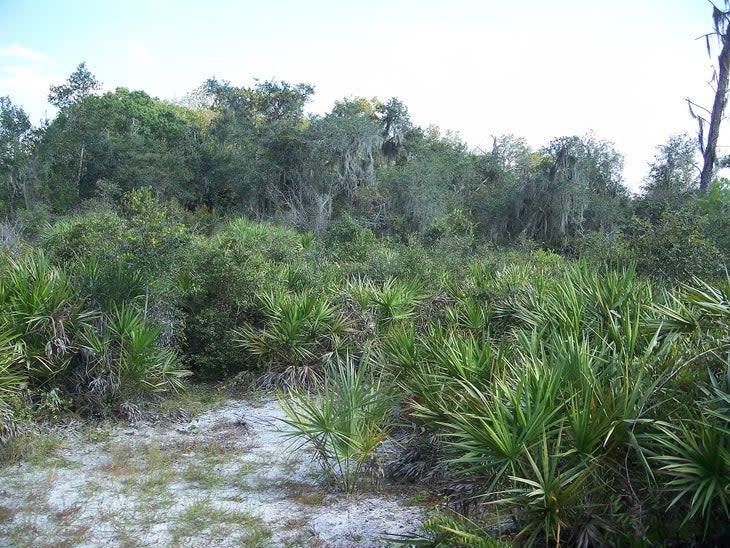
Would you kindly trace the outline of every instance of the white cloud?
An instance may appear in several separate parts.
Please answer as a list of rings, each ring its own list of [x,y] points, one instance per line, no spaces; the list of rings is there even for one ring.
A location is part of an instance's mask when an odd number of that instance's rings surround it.
[[[6,57],[31,61],[45,61],[50,59],[50,57],[44,53],[40,52],[24,47],[17,43],[15,43],[6,47],[0,48],[0,57]]]
[[[24,108],[34,122],[44,118],[46,114],[52,115],[55,109],[49,106],[46,99],[49,87],[53,83],[59,81],[59,77],[39,71],[35,67],[23,66],[5,66],[0,69],[0,90],[3,90],[1,94],[10,96],[14,103]]]
[[[155,60],[147,48],[147,47],[140,43],[130,39],[127,43],[127,52],[134,60],[143,65],[149,66],[154,64]]]

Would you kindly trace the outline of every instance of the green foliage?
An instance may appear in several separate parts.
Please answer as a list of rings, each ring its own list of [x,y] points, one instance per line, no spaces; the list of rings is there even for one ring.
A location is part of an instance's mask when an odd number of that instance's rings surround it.
[[[298,388],[280,396],[279,402],[287,417],[284,422],[292,428],[289,435],[312,445],[325,473],[329,475],[339,488],[348,493],[354,491],[367,471],[377,478],[381,473],[376,450],[388,435],[390,425],[387,419],[391,402],[391,397],[386,387],[381,384],[371,362],[366,357],[357,364],[348,356],[345,360],[336,359],[326,373],[320,390],[315,395]]]
[[[659,472],[668,475],[671,479],[666,483],[665,488],[676,493],[669,506],[671,507],[681,501],[687,504],[687,510],[682,526],[698,515],[705,518],[705,537],[709,532],[713,517],[720,516],[726,523],[730,516],[730,432],[715,425],[702,421],[695,421],[692,428],[686,425],[675,428],[669,425],[660,425],[654,438],[659,448],[659,454],[654,458],[661,466]]]
[[[450,214],[435,221],[427,228],[423,234],[422,239],[426,245],[433,245],[443,238],[452,237],[463,238],[467,240],[473,238],[474,230],[474,223],[467,218],[462,211],[457,209],[452,211]]]
[[[323,238],[323,244],[328,251],[336,260],[352,262],[360,262],[364,260],[371,248],[376,247],[376,239],[373,233],[368,229],[361,227],[351,216],[345,216],[331,224]]]
[[[31,208],[35,201],[35,193],[31,155],[37,140],[37,133],[33,128],[28,116],[22,108],[12,104],[10,97],[0,97],[0,179],[4,184],[0,192],[0,215],[7,214],[17,206],[22,204],[26,208]]]
[[[574,467],[566,468],[564,463],[565,459],[560,446],[562,437],[560,431],[556,437],[554,447],[548,447],[548,436],[543,433],[542,442],[534,457],[530,450],[524,449],[528,466],[523,465],[519,473],[510,477],[516,486],[508,491],[509,496],[498,503],[515,507],[527,524],[516,536],[531,546],[541,536],[549,542],[554,542],[557,547],[561,544],[561,536],[563,529],[575,529],[578,522],[590,508],[584,501],[590,493],[585,490],[584,486],[589,477],[588,462],[579,462]],[[590,539],[596,542],[600,539]]]
[[[44,254],[38,252],[24,257],[10,258],[1,266],[0,287],[0,330],[6,333],[13,340],[14,369],[16,373],[21,374],[35,386],[41,386],[66,370],[71,362],[73,355],[74,335],[93,315],[84,310],[69,281],[63,271],[53,267]]]
[[[707,220],[693,215],[686,210],[665,212],[654,225],[634,217],[626,230],[626,235],[630,248],[632,257],[641,271],[653,276],[673,281],[687,281],[695,277],[714,279],[722,275],[726,259],[713,244],[703,237]]]
[[[268,224],[262,225],[242,219],[232,222],[213,238],[194,238],[180,260],[175,280],[179,296],[177,304],[183,316],[184,332],[183,349],[189,366],[201,378],[217,378],[247,368],[260,368],[247,353],[240,351],[234,329],[247,324],[257,329],[264,323],[265,315],[260,306],[259,296],[289,288],[303,291],[320,285],[320,276],[326,276],[326,268],[311,268],[303,262],[310,252],[303,250],[301,237],[294,231]]]
[[[20,388],[27,389],[25,399],[37,399],[44,391],[62,406],[90,406],[95,411],[109,403],[116,404],[141,392],[180,387],[179,378],[188,374],[176,366],[177,357],[168,349],[160,346],[161,327],[152,325],[137,311],[123,305],[108,315],[89,308],[73,287],[64,271],[52,265],[44,253],[37,252],[18,258],[8,258],[1,266],[0,293],[0,405],[5,413],[10,407],[21,408],[26,404],[17,399]],[[51,406],[36,404],[31,411],[35,417],[42,417]],[[41,401],[52,402],[46,396]]]
[[[143,272],[148,279],[153,279],[162,271],[167,270],[176,259],[179,251],[189,241],[189,236],[183,224],[174,219],[166,205],[153,197],[151,188],[143,187],[131,191],[123,196],[125,212],[128,217],[128,228],[124,244],[125,259],[135,270]]]
[[[695,159],[697,146],[694,138],[687,134],[671,135],[666,144],[657,147],[658,151],[650,167],[650,171],[643,188],[645,203],[641,204],[649,211],[650,215],[660,213],[665,209],[676,209],[688,201],[698,184],[698,170]]]
[[[258,363],[270,372],[286,386],[317,386],[321,376],[320,367],[332,354],[344,349],[349,329],[348,322],[326,299],[307,293],[290,293],[281,291],[274,293],[264,294],[260,298],[266,320],[262,329],[258,330],[247,324],[237,332],[237,343],[246,351],[256,358]]]
[[[97,213],[91,212],[81,216],[64,218],[45,229],[41,236],[42,245],[52,258],[55,264],[63,266],[76,289],[80,294],[95,301],[105,310],[110,310],[113,304],[135,300],[145,293],[145,281],[150,277],[144,275],[128,257],[134,256],[129,245],[131,234],[126,222],[115,213],[102,211]]]
[[[708,238],[726,257],[730,257],[730,180],[723,178],[719,178],[712,183],[707,194],[700,194],[695,199],[695,204],[700,215],[709,220],[705,229]]]
[[[395,278],[389,278],[381,284],[374,283],[366,279],[358,278],[347,283],[347,290],[355,299],[363,310],[369,311],[381,327],[385,328],[389,326],[402,324],[415,316],[418,307],[423,299],[422,287],[417,280],[405,281]]]
[[[177,366],[177,356],[167,348],[159,346],[162,327],[152,325],[136,310],[127,306],[121,306],[106,317],[101,329],[87,329],[82,333],[80,344],[84,350],[83,354],[84,368],[80,373],[83,377],[83,382],[89,386],[92,397],[105,401],[120,400],[136,392],[162,391],[170,388],[176,390],[181,388],[181,379],[191,373]]]
[[[17,394],[25,381],[25,376],[14,366],[18,360],[17,349],[14,343],[16,336],[3,326],[0,330],[0,446],[5,444],[18,433],[17,425],[14,415],[13,405]]]
[[[269,380],[285,378],[292,400],[281,400],[294,436],[313,444],[326,470],[345,491],[352,491],[365,471],[379,472],[375,449],[390,431],[386,418],[391,403],[414,428],[415,453],[428,446],[421,474],[471,489],[471,500],[510,512],[524,543],[596,545],[650,542],[665,530],[645,508],[667,508],[666,520],[685,541],[698,521],[727,520],[728,419],[728,287],[719,280],[727,261],[727,187],[719,180],[707,196],[692,199],[691,146],[678,136],[659,150],[641,199],[631,199],[621,183],[622,160],[612,144],[590,135],[557,138],[536,152],[515,136],[496,137],[491,152],[472,151],[455,135],[414,127],[399,100],[344,99],[323,115],[304,115],[313,87],[272,81],[245,88],[209,79],[194,105],[172,105],[124,88],[95,96],[96,80],[82,64],[66,83],[50,91],[61,112],[46,126],[35,131],[20,108],[0,99],[0,208],[39,238],[47,257],[16,244],[0,260],[0,411],[3,420],[27,404],[18,394],[26,384],[36,409],[54,418],[68,400],[98,409],[141,393],[177,387],[184,374],[172,345],[182,350],[179,360],[202,379],[220,379],[241,371],[267,372]],[[433,545],[493,545],[483,530],[457,519],[432,522]],[[241,219],[224,223],[220,213],[245,212],[257,219],[278,219],[307,232]],[[649,279],[685,284],[696,276],[706,279],[674,292],[656,292]],[[342,352],[377,355],[384,372],[362,359],[336,360]],[[50,215],[84,210],[40,230]],[[581,255],[577,263],[547,249]]]
[[[512,545],[491,535],[476,523],[455,513],[439,512],[432,516],[423,523],[422,528],[428,535],[423,537],[408,536],[404,538],[387,538],[387,540],[396,545],[401,544],[411,546],[435,548],[506,548]]]
[[[478,330],[471,329],[464,313],[447,313],[448,331],[432,328],[419,335],[413,329],[389,334],[382,348],[388,368],[406,392],[412,417],[443,439],[442,454],[459,478],[475,483],[476,496],[485,503],[494,504],[515,516],[522,541],[531,544],[547,541],[586,545],[632,538],[626,506],[645,504],[637,493],[658,475],[649,459],[654,447],[652,426],[666,403],[667,390],[678,390],[675,380],[684,352],[675,348],[672,337],[663,337],[652,328],[654,293],[631,269],[601,271],[588,264],[562,265],[562,276],[534,281],[511,295],[494,289],[500,278],[477,262],[472,269],[483,295],[500,295],[509,302],[516,321],[506,325],[489,322],[486,333],[482,326],[489,311],[471,298],[457,302],[453,310],[466,306]],[[497,348],[486,337],[496,331],[505,343]],[[554,261],[545,253],[536,261],[547,265]],[[633,497],[624,498],[627,488]]]
[[[120,254],[127,236],[127,228],[123,219],[111,211],[92,212],[76,217],[66,217],[47,227],[41,236],[41,243],[43,247],[59,263],[66,264],[77,258],[84,260],[95,258],[104,262],[112,261]]]

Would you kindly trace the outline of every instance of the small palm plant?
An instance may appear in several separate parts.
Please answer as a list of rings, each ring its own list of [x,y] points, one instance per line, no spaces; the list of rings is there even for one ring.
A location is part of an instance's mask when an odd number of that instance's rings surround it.
[[[331,478],[340,489],[346,492],[352,492],[367,472],[379,474],[377,449],[386,438],[391,428],[387,420],[392,398],[374,373],[372,364],[367,356],[358,364],[350,357],[335,360],[327,370],[319,391],[313,394],[301,388],[294,389],[279,396],[279,402],[286,415],[285,423],[291,428],[288,435],[314,447],[317,456],[325,474]]]
[[[84,363],[79,372],[80,377],[87,385],[91,394],[104,400],[113,400],[135,392],[155,392],[170,389],[177,390],[182,387],[182,378],[188,376],[190,372],[179,367],[177,356],[171,350],[160,345],[159,340],[162,329],[149,323],[138,310],[128,304],[117,307],[107,316],[98,328],[85,330],[81,336],[82,354]]]
[[[669,507],[682,504],[688,506],[683,524],[697,516],[705,518],[705,535],[709,534],[711,519],[721,516],[725,521],[730,520],[730,397],[730,340],[727,335],[730,330],[730,279],[716,287],[697,280],[693,286],[683,285],[677,293],[668,296],[666,304],[653,306],[657,316],[648,323],[648,327],[667,337],[682,335],[686,342],[688,356],[675,370],[696,366],[704,360],[710,372],[710,387],[700,387],[706,398],[698,400],[700,415],[688,416],[678,424],[658,423],[653,439],[657,447],[654,460],[660,464],[659,473],[671,478],[664,487],[675,494]]]
[[[17,433],[11,401],[24,382],[25,378],[14,366],[17,359],[17,353],[14,339],[16,335],[0,329],[0,445],[6,442]]]
[[[672,478],[665,487],[676,494],[670,504],[670,508],[683,500],[688,506],[682,525],[699,515],[705,518],[705,535],[709,530],[712,518],[721,515],[726,522],[730,519],[730,432],[705,420],[700,420],[674,428],[668,424],[660,425],[654,438],[661,452],[654,459],[663,466],[658,470]]]
[[[261,329],[257,329],[250,325],[246,325],[236,331],[238,344],[253,356],[259,359],[261,364],[269,370],[271,380],[291,386],[299,385],[312,386],[318,384],[321,374],[321,365],[332,353],[344,348],[350,330],[349,323],[328,300],[307,292],[293,293],[281,291],[262,295],[260,299],[265,311],[265,326]]]
[[[395,278],[389,278],[379,286],[370,281],[358,278],[347,283],[347,289],[363,310],[371,310],[381,327],[388,327],[394,325],[402,325],[415,316],[417,308],[423,302],[423,293],[421,285],[415,280],[405,281]]]
[[[589,510],[584,501],[589,492],[584,488],[589,475],[588,463],[584,461],[575,462],[561,448],[561,434],[559,431],[551,444],[544,432],[540,443],[533,452],[524,447],[524,455],[519,472],[509,477],[514,485],[508,492],[508,496],[495,502],[501,505],[513,508],[518,514],[526,526],[516,536],[528,545],[533,545],[542,534],[544,539],[554,542],[555,546],[560,546],[564,530],[575,532],[578,520]]]
[[[0,328],[13,335],[17,358],[16,363],[25,373],[33,384],[40,385],[67,369],[73,357],[73,333],[77,328],[87,324],[94,316],[92,312],[84,311],[69,281],[62,271],[52,266],[44,254],[39,252],[18,258],[9,258],[6,265],[0,269]]]
[[[391,278],[384,282],[381,288],[373,294],[371,298],[375,308],[377,317],[383,324],[387,325],[401,322],[411,319],[415,314],[416,309],[421,302],[423,298],[420,285],[414,280],[407,282]]]

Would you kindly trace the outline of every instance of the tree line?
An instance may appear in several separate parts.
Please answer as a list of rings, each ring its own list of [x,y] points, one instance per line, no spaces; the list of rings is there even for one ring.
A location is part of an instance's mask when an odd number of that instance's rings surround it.
[[[658,147],[639,196],[631,195],[622,178],[623,158],[613,144],[592,134],[557,137],[539,149],[532,149],[523,138],[512,135],[495,136],[490,150],[470,149],[459,137],[432,126],[425,129],[412,124],[407,107],[399,99],[342,98],[324,115],[307,114],[304,109],[315,91],[311,85],[269,81],[242,88],[213,78],[174,104],[125,87],[99,94],[100,83],[82,62],[65,83],[50,87],[49,102],[59,109],[56,116],[34,128],[26,112],[7,97],[0,99],[0,215],[60,216],[83,208],[92,200],[117,203],[131,190],[148,186],[158,198],[174,200],[190,212],[203,210],[223,216],[245,215],[256,220],[274,220],[322,236],[335,220],[348,217],[376,234],[406,241],[412,234],[422,234],[457,211],[471,223],[476,238],[501,244],[530,241],[561,251],[576,251],[595,241],[628,231],[639,219],[653,227],[665,221],[668,212],[684,211],[707,220],[703,238],[727,254],[730,234],[712,214],[728,208],[730,193],[726,180],[718,180],[708,196],[697,193],[700,171],[695,160],[697,145],[689,135],[674,135]]]

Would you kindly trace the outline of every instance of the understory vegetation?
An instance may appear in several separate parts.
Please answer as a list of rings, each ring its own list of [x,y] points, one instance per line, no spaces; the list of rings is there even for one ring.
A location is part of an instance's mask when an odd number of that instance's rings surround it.
[[[417,483],[443,497],[445,511],[426,522],[429,538],[400,541],[432,546],[577,545],[723,544],[730,535],[730,285],[726,271],[730,247],[730,185],[717,178],[708,194],[696,195],[683,136],[660,148],[640,196],[631,196],[621,182],[621,158],[610,144],[590,136],[558,138],[537,152],[512,135],[496,139],[492,152],[470,151],[455,137],[412,126],[400,101],[346,99],[323,117],[302,114],[311,87],[268,82],[250,90],[211,79],[186,106],[169,104],[123,88],[97,97],[90,82],[42,129],[6,122],[22,120],[22,112],[5,101],[1,174],[7,183],[0,193],[0,310],[0,454],[12,454],[14,441],[36,421],[55,422],[63,415],[128,416],[193,382],[242,380],[259,389],[276,390],[292,437],[313,447],[328,483],[348,493],[384,480]]]

